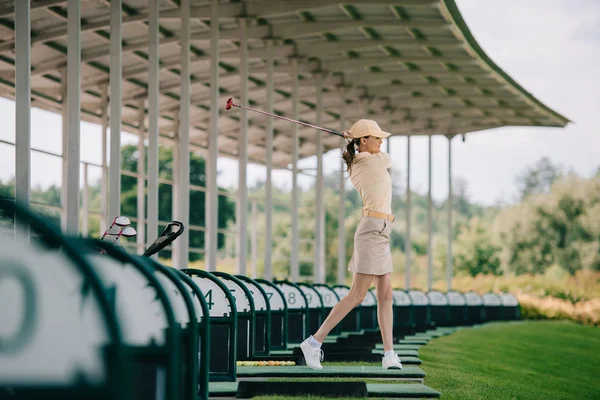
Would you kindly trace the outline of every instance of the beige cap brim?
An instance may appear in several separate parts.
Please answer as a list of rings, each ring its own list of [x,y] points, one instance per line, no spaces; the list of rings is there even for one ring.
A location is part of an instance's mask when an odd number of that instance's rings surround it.
[[[386,138],[392,135],[391,134],[391,133],[383,131],[381,131],[377,134],[372,134],[372,136],[374,136],[382,138]]]

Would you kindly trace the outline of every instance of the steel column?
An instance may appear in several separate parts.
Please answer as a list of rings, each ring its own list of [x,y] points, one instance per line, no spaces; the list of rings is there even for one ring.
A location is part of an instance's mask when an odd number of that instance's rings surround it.
[[[149,52],[148,69],[149,67],[148,92],[148,141],[147,174],[148,183],[147,194],[147,246],[158,236],[158,153],[159,121],[159,47],[158,29],[159,21],[159,0],[149,0],[149,38],[148,42]]]
[[[427,282],[428,282],[427,287],[428,291],[431,291],[432,287],[433,279],[433,240],[432,217],[432,135],[428,135],[428,210],[427,214],[428,232],[428,258],[427,269],[428,273]]]
[[[67,67],[67,151],[67,181],[63,183],[66,187],[66,233],[77,236],[79,232],[80,164],[80,110],[81,104],[80,100],[81,70],[81,37],[80,0],[68,0],[68,12]]]
[[[28,207],[30,203],[31,159],[31,39],[30,0],[15,0],[15,50],[16,54],[15,63],[15,190],[15,201]],[[15,224],[14,236],[29,238],[29,227],[26,220]]]
[[[108,85],[104,84],[101,89],[101,107],[102,111],[101,120],[101,136],[102,146],[101,155],[102,159],[101,164],[102,168],[101,185],[100,212],[101,212],[100,223],[100,234],[106,231],[109,225],[108,200],[108,166],[107,162],[108,146]]]
[[[88,163],[83,163],[83,179],[82,202],[82,209],[81,233],[83,237],[89,236],[89,176],[88,171],[89,167]]]
[[[181,46],[180,60],[181,64],[180,87],[180,104],[178,131],[178,145],[176,149],[178,153],[178,176],[177,199],[178,205],[176,218],[186,226],[190,226],[190,207],[189,203],[190,193],[190,112],[191,90],[190,67],[190,0],[181,0],[180,4],[181,20],[180,36]],[[179,269],[187,268],[189,257],[189,229],[186,229],[177,241],[174,242],[174,258],[173,263],[174,267]]]
[[[406,188],[406,234],[404,251],[405,249],[405,289],[410,289],[411,285],[411,253],[412,249],[411,234],[411,208],[412,206],[411,189],[411,136],[407,136],[407,165]]]
[[[453,266],[453,250],[452,248],[453,236],[452,211],[453,200],[452,179],[452,136],[450,135],[446,138],[448,138],[448,211],[448,224],[447,263],[447,291],[450,291],[452,288]]]
[[[345,231],[345,190],[344,185],[345,181],[344,172],[345,164],[344,159],[340,157],[339,205],[338,214],[338,261],[337,284],[344,284],[347,269],[346,260]],[[342,89],[342,106],[340,110],[340,131],[342,132],[348,128],[345,125],[345,113],[346,89]],[[342,148],[341,152],[344,152],[346,141],[342,138],[340,140]]]
[[[145,212],[146,200],[145,202],[146,178],[146,148],[144,143],[145,135],[145,114],[144,99],[139,99],[138,104],[138,151],[137,170],[138,174],[137,183],[137,225],[136,248],[138,254],[143,254],[145,247],[146,216]]]
[[[265,243],[264,266],[264,279],[272,280],[272,168],[273,146],[273,137],[274,133],[273,124],[273,118],[267,118],[266,123],[266,140],[265,144],[266,150],[265,158],[266,170],[265,193]],[[273,40],[267,40],[267,57],[266,98],[266,112],[273,113],[273,85],[274,65],[273,61],[274,57],[273,44]]]
[[[237,241],[238,255],[237,274],[246,275],[247,267],[247,210],[248,204],[247,181],[248,145],[248,117],[247,110],[242,109],[240,119],[241,124],[238,143],[239,144],[238,157],[239,174],[237,204],[237,224],[238,232]],[[240,96],[242,104],[248,104],[248,57],[247,20],[239,19],[240,35]]]
[[[314,271],[316,283],[325,283],[325,218],[324,195],[323,158],[323,148],[322,141],[323,133],[317,130],[316,133],[316,156],[317,160],[316,183],[316,208],[315,212],[316,216],[315,235],[315,266]],[[316,125],[321,126],[323,118],[323,83],[324,79],[323,75],[317,75],[316,100],[316,108],[317,116]]]
[[[290,270],[291,280],[297,283],[299,276],[299,268],[298,251],[299,241],[298,218],[299,197],[298,188],[298,175],[299,143],[299,124],[292,124],[291,129],[292,143],[291,148],[292,162],[292,187],[291,210],[291,249]],[[292,63],[293,72],[292,73],[292,108],[291,113],[293,119],[298,119],[298,104],[299,100],[298,75],[298,61],[293,58]]]
[[[257,229],[258,225],[257,204],[256,200],[251,201],[251,216],[252,220],[251,227],[251,276],[254,280],[257,276],[257,267],[258,237],[257,239],[258,233]]]
[[[211,33],[210,42],[210,76],[211,80],[209,89],[210,93],[210,129],[208,133],[208,150],[206,162],[206,178],[205,231],[205,269],[208,271],[216,271],[218,244],[218,201],[219,199],[217,181],[218,141],[219,133],[219,111],[222,106],[219,102],[219,25],[219,0],[211,0],[211,24],[210,29]]]
[[[63,232],[66,231],[66,221],[67,199],[67,187],[66,183],[68,179],[68,130],[67,107],[67,84],[68,78],[67,69],[65,68],[61,70],[61,93],[62,107],[61,111],[62,123],[62,172],[61,201],[61,228]]]
[[[121,175],[121,140],[122,72],[122,0],[111,0],[110,7],[110,129],[111,135],[110,145],[109,190],[109,218],[120,215]]]

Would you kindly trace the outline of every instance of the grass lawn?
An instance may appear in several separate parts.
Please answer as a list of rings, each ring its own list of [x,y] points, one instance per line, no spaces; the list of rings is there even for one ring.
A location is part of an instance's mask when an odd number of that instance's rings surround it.
[[[442,392],[442,399],[596,399],[600,398],[600,329],[568,322],[545,321],[502,324],[494,324],[474,329],[465,329],[448,336],[433,340],[419,351],[419,356],[423,361],[421,367],[427,374],[425,385]]]
[[[448,336],[432,340],[420,349],[419,356],[424,362],[420,366],[427,374],[425,385],[442,392],[442,399],[495,399],[553,399],[600,399],[600,329],[567,322],[553,321],[527,322],[491,324],[483,327],[463,329]],[[263,400],[294,399],[304,399],[308,397],[256,397]],[[345,363],[342,365],[351,365],[357,363]]]

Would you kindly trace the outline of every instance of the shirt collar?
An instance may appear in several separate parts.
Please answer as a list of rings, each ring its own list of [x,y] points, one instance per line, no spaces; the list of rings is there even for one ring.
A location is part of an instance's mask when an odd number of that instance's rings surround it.
[[[356,160],[360,160],[366,158],[372,157],[375,155],[370,153],[367,151],[363,151],[365,152],[360,152],[354,155]]]

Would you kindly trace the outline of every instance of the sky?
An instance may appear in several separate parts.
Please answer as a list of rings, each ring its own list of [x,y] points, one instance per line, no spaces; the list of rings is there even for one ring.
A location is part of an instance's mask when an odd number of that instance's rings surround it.
[[[588,178],[600,167],[600,133],[595,119],[600,107],[600,0],[456,0],[458,6],[471,32],[489,57],[523,87],[548,106],[573,121],[565,128],[506,127],[468,134],[464,143],[457,137],[452,142],[452,179],[462,178],[467,182],[470,200],[485,205],[512,202],[517,197],[516,178],[527,168],[544,156],[564,168]],[[61,154],[61,116],[33,108],[32,113],[32,147]],[[14,105],[12,101],[0,98],[0,180],[6,180],[14,175],[14,148],[1,141],[14,142]],[[448,191],[448,139],[441,137],[433,137],[432,182],[434,200],[446,199]],[[425,193],[428,186],[427,137],[411,138],[411,185],[414,190]],[[61,163],[58,158],[43,154],[32,153],[32,186],[61,185]],[[82,123],[82,160],[100,164],[101,131],[98,125]],[[406,137],[393,137],[391,143],[390,153],[394,162],[394,179],[404,186],[406,175]],[[238,167],[234,159],[218,158],[219,185],[231,188],[237,187]],[[332,151],[325,156],[324,164],[326,173],[340,170],[340,151]],[[248,182],[250,186],[265,179],[265,168],[251,164],[248,168]],[[291,186],[291,172],[276,171],[273,178],[276,185],[287,191]],[[314,184],[314,177],[300,176],[300,186],[305,187]],[[315,168],[315,157],[301,161],[300,168]],[[100,171],[97,167],[89,166],[90,181],[98,179]],[[122,143],[137,143],[135,136],[123,132]]]

